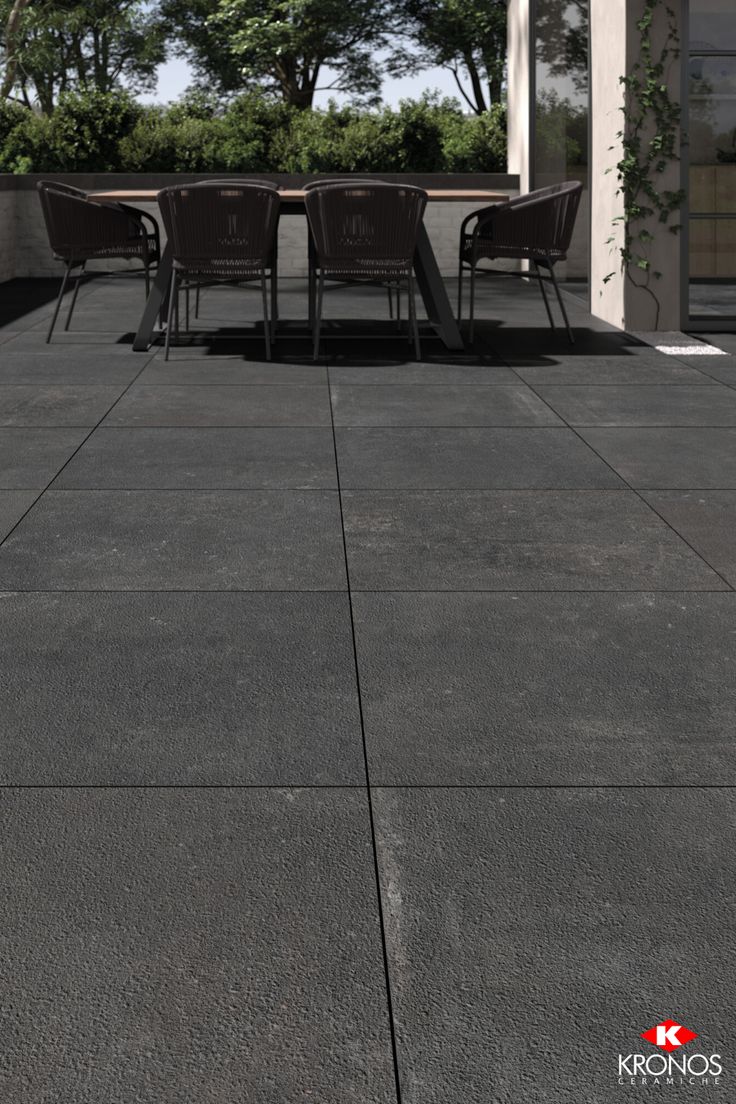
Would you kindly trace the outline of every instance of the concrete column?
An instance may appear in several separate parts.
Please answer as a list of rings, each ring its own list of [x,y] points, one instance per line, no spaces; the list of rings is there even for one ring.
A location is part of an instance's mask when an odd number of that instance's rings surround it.
[[[528,192],[530,185],[530,119],[532,80],[530,69],[530,0],[508,0],[508,40],[507,45],[508,91],[508,173],[520,175],[520,193]]]
[[[651,279],[650,286],[658,304],[649,292],[636,287],[623,268],[619,251],[624,239],[624,225],[613,220],[623,216],[623,203],[614,166],[622,157],[622,142],[616,136],[623,126],[624,87],[619,80],[620,76],[631,72],[640,52],[640,33],[636,25],[644,7],[644,0],[590,0],[591,141],[591,308],[593,313],[611,324],[630,331],[680,330],[680,290],[681,248],[679,235],[672,233],[654,217],[646,223],[636,223],[636,230],[646,227],[656,238],[647,249],[653,268],[663,273],[660,279]],[[680,162],[674,162],[658,179],[659,190],[676,190],[680,188]],[[657,14],[652,36],[656,50],[665,40],[667,17],[664,6]],[[667,77],[671,97],[680,99],[680,60],[674,59]],[[681,21],[681,2],[670,0]],[[685,28],[681,26],[681,40],[686,41]],[[641,282],[642,273],[633,275],[636,281]],[[671,220],[672,224],[682,221],[675,215]],[[610,273],[614,274],[606,284],[603,279]]]

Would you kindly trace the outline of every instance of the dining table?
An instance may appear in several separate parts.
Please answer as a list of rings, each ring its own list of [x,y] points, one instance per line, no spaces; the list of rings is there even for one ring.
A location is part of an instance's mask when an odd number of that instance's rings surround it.
[[[464,348],[463,339],[452,309],[426,226],[422,221],[417,240],[414,266],[417,283],[429,321],[448,350],[458,351]],[[167,299],[172,269],[172,252],[168,241],[163,248],[158,267],[133,344],[134,351],[146,351],[159,336],[157,325]],[[456,188],[426,188],[428,203],[454,203],[487,205],[508,201],[507,193],[474,187]],[[156,201],[158,189],[129,188],[91,192],[88,198],[95,201],[128,203]],[[305,200],[306,192],[298,188],[279,188],[281,214],[302,215],[306,213]]]

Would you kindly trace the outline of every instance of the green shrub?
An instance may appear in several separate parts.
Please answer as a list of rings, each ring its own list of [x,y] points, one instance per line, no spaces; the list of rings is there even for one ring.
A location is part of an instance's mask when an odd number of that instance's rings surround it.
[[[64,94],[51,117],[38,114],[13,103],[0,104],[0,171],[21,172],[121,171],[140,172],[387,172],[504,172],[506,164],[505,110],[499,106],[482,116],[464,116],[456,101],[431,96],[401,102],[398,109],[365,110],[331,103],[326,109],[299,111],[284,104],[248,93],[223,105],[209,93],[193,93],[166,107],[142,107],[125,93],[91,93]]]

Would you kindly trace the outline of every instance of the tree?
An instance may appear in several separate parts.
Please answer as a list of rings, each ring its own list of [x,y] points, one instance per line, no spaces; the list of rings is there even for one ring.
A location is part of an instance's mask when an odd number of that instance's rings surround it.
[[[588,69],[589,0],[538,0],[536,15],[537,56],[539,61],[545,62],[552,77],[567,77],[571,79],[576,90],[580,92],[587,91]]]
[[[225,92],[259,89],[277,94],[287,103],[298,108],[309,108],[318,89],[345,92],[354,97],[377,97],[381,82],[381,66],[374,53],[388,45],[393,6],[390,0],[164,0],[164,12],[177,28],[183,49],[192,60],[201,80],[215,82]],[[324,78],[328,68],[331,78]]]
[[[418,51],[393,56],[391,67],[397,73],[416,72],[431,66],[440,66],[451,71],[461,95],[473,112],[480,115],[501,99],[507,49],[506,22],[507,0],[402,0],[401,11],[405,25],[405,32],[419,47]]]
[[[5,96],[14,95],[29,107],[36,101],[44,112],[51,113],[62,91],[95,91],[106,93],[126,85],[136,92],[155,87],[157,66],[165,59],[164,31],[158,12],[142,0],[85,0],[34,0],[25,4],[20,0],[0,0],[0,23],[5,28],[3,46],[7,59],[3,90]]]

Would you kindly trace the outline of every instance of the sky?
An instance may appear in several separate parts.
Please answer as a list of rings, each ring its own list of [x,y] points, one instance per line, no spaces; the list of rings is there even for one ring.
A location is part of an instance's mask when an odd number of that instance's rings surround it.
[[[425,90],[437,89],[444,95],[459,97],[453,76],[449,71],[438,68],[424,70],[418,76],[385,80],[382,91],[383,101],[390,106],[395,106],[401,98],[419,98]],[[191,82],[191,71],[187,62],[180,58],[174,58],[159,67],[158,86],[155,92],[139,98],[147,102],[164,103],[179,97]],[[334,98],[339,102],[344,102],[345,98],[330,92],[319,92],[315,98],[315,106],[325,106],[330,97]],[[326,74],[325,83],[329,83],[329,76]]]

